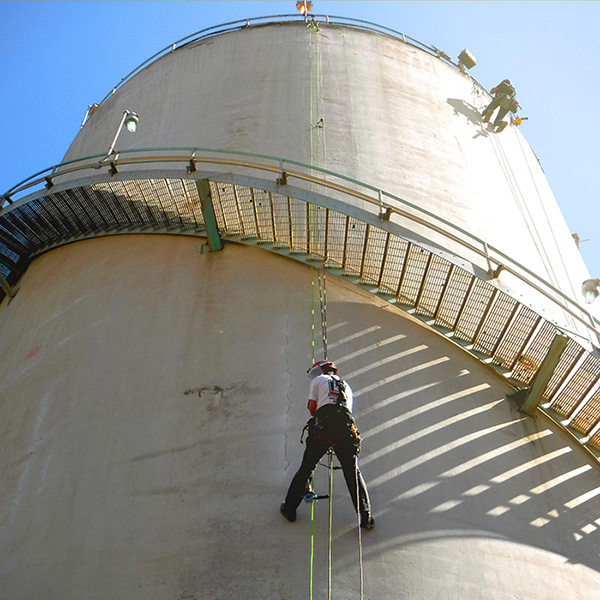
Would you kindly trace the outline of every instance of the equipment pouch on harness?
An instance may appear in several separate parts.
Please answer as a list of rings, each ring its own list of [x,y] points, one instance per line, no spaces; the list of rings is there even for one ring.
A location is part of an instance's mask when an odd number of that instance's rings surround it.
[[[360,434],[356,426],[354,417],[342,404],[329,404],[320,408],[312,419],[311,418],[307,424],[309,435],[313,435],[322,442],[329,445],[334,446],[345,443],[349,443],[354,446],[356,456],[359,453],[361,444]]]

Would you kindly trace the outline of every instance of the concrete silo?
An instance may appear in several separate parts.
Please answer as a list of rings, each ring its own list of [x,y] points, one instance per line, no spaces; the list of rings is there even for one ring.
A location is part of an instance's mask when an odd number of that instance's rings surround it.
[[[9,600],[37,598],[295,598],[324,597],[330,587],[335,598],[589,598],[600,581],[597,448],[600,407],[597,321],[578,304],[579,285],[588,275],[532,150],[514,127],[497,136],[483,129],[478,114],[489,98],[479,85],[443,55],[407,37],[373,25],[321,18],[312,20],[249,21],[192,35],[131,75],[93,111],[61,163],[3,196],[0,236],[5,297],[0,308],[0,452],[3,494],[0,498],[0,588]],[[334,472],[333,523],[328,529],[329,502],[317,502],[312,525],[308,505],[293,525],[281,519],[277,508],[301,456],[300,433],[306,419],[307,365],[327,351],[354,389],[364,445],[360,463],[372,496],[377,526],[359,539],[343,480]],[[123,132],[108,155],[117,125],[129,110],[141,116],[136,136]],[[540,411],[505,397],[519,387],[530,403],[537,384],[541,395]],[[556,336],[567,344],[553,366],[545,360]],[[328,470],[320,467],[315,478],[319,491],[327,488]]]

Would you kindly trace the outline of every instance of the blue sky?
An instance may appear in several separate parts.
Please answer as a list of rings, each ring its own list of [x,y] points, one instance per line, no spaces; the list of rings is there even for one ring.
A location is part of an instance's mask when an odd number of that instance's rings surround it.
[[[515,83],[523,115],[529,118],[520,129],[538,157],[571,231],[577,233],[583,241],[580,248],[592,276],[600,278],[600,208],[597,196],[600,180],[597,106],[600,66],[600,46],[597,29],[600,18],[600,2],[454,2],[340,1],[315,0],[313,12],[368,20],[385,25],[442,50],[454,58],[467,46],[479,62],[470,73],[488,89],[507,77]],[[59,162],[79,129],[88,105],[101,100],[123,77],[157,51],[179,39],[210,26],[248,17],[296,13],[295,1],[194,1],[180,2],[62,1],[44,2],[26,1],[0,1],[0,75],[3,83],[0,98],[0,189],[1,193],[32,174]]]

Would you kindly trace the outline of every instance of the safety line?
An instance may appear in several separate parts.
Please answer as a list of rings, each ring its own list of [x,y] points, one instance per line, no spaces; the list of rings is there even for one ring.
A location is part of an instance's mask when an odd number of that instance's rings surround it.
[[[556,287],[559,280],[554,265],[554,261],[550,259],[544,240],[537,227],[536,222],[531,213],[527,199],[521,188],[513,170],[508,156],[501,141],[493,136],[488,136],[490,144],[495,154],[502,172],[533,243],[539,255],[541,261],[547,271],[551,280]],[[537,197],[556,248],[564,273],[568,273],[559,247],[541,195],[524,150],[519,133],[515,129],[513,133],[516,139],[526,164],[532,184],[536,191]],[[566,314],[567,319],[572,328],[576,328],[575,322],[571,315]],[[569,277],[566,278],[573,292],[573,287]]]
[[[314,560],[314,521],[315,503],[313,500],[311,503],[311,524],[310,547],[310,563],[309,586],[309,599],[312,600],[313,598],[313,576],[314,568],[313,570]],[[311,480],[311,486],[312,484],[312,478]]]
[[[327,339],[327,326],[326,303],[326,291],[325,272],[321,270],[319,273],[319,292],[320,298],[321,320],[321,324],[323,347],[323,351],[324,359],[326,360],[328,356]]]
[[[551,277],[552,282],[556,284],[558,280],[551,261],[544,246],[543,240],[538,231],[535,222],[530,212],[525,196],[522,192],[507,155],[500,140],[493,136],[488,136],[493,150],[495,154],[502,172],[526,227],[529,232],[532,241],[539,255],[541,260]]]
[[[310,128],[310,165],[320,166],[321,142],[323,146],[323,158],[326,162],[325,133],[319,134],[319,130],[324,128],[323,110],[321,94],[322,84],[322,75],[320,67],[321,55],[319,29],[315,22],[309,25],[309,106]],[[320,310],[321,332],[324,359],[328,359],[327,318],[326,277],[324,270],[312,267],[311,295],[312,299],[312,320],[311,329],[312,335],[311,344],[313,365],[316,360],[316,301],[315,297],[316,291],[315,274],[318,279],[318,287]],[[333,446],[328,449],[329,455],[329,509],[328,542],[328,600],[332,599],[332,547],[333,525],[333,473],[335,468],[333,464]],[[316,224],[319,214],[315,209],[314,205],[310,204],[309,208],[308,239],[309,247],[314,250],[318,237]],[[311,532],[310,585],[309,598],[313,599],[314,547],[314,527],[315,503],[313,500],[311,508]],[[362,543],[360,535],[360,520],[359,523],[359,551],[361,600],[363,596],[362,557]],[[358,503],[358,482],[356,491]],[[313,71],[313,61],[316,65]]]
[[[521,190],[513,171],[508,158],[500,142],[495,140],[491,146],[497,145],[496,153],[501,165],[504,161],[504,174],[507,181],[512,189],[514,198],[520,211],[526,226],[531,236],[532,241],[538,252],[542,263],[547,270],[550,280],[555,286],[559,287],[559,280],[553,261],[548,254],[544,238],[540,233],[536,224],[536,221],[531,214],[527,199]],[[576,328],[576,322],[570,314],[566,313],[565,317],[572,328]],[[562,254],[556,244],[556,238],[552,235],[553,239],[560,257]],[[538,197],[541,203],[543,212],[546,212],[538,192]],[[513,134],[518,137],[517,131]],[[510,184],[511,177],[514,183]],[[553,232],[550,226],[551,234]]]
[[[521,140],[521,136],[515,132],[516,137],[528,171],[540,203],[546,222],[554,240],[558,251],[559,259],[562,265],[564,274],[568,274],[568,269],[563,258],[562,251],[561,253],[556,240],[556,235],[549,216],[533,173],[531,169],[529,160],[526,154]],[[572,292],[575,297],[577,296],[577,292],[573,287],[571,280],[568,278],[569,283]]]
[[[309,66],[309,116],[310,138],[310,164],[313,165],[313,134],[312,130],[313,114],[313,98],[312,90],[313,86],[312,63],[312,35],[309,29],[309,54],[308,58]],[[311,501],[310,555],[309,600],[313,600],[313,583],[314,561],[314,526],[315,502]],[[312,319],[311,329],[312,337],[311,343],[312,359],[314,365],[316,356],[315,350],[315,291],[314,268],[313,269],[311,283],[311,293],[312,305],[311,309]],[[309,206],[309,217],[307,236],[312,236],[312,227],[309,226],[313,220],[313,213],[314,211],[312,203]],[[307,241],[309,248],[312,248],[312,239],[308,238]],[[311,181],[310,187],[312,191],[313,184]],[[311,168],[311,176],[313,174]]]
[[[312,267],[312,271],[311,290],[311,297],[312,301],[311,314],[312,321],[311,322],[311,349],[312,365],[316,362],[315,334],[315,290],[314,271],[314,267]]]
[[[364,592],[364,584],[363,561],[362,536],[360,518],[360,501],[359,496],[358,473],[358,457],[356,457],[355,464],[355,473],[356,495],[356,500],[357,508],[356,506],[357,522],[358,539],[359,561],[359,570],[360,592],[360,600],[363,600]]]
[[[309,600],[313,600],[313,583],[314,561],[314,528],[315,504],[313,500],[311,503],[311,516],[310,539],[310,550],[309,573]],[[312,364],[315,364],[315,286],[314,275],[311,281],[311,313],[312,317],[311,328],[311,342]],[[313,478],[311,478],[311,485],[312,487]]]
[[[333,449],[331,446],[328,451],[329,455],[329,523],[328,546],[328,600],[331,600],[332,586],[332,530],[333,508]]]

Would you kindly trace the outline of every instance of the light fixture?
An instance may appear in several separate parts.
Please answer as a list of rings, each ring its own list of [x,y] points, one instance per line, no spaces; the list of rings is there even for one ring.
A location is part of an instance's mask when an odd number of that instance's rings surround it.
[[[582,285],[582,293],[584,297],[586,303],[591,303],[599,296],[600,292],[600,279],[589,279],[584,281]]]
[[[125,125],[128,130],[132,133],[135,133],[137,129],[137,126],[139,122],[139,118],[137,114],[132,112],[131,111],[125,120]]]
[[[312,2],[304,0],[301,0],[296,2],[296,6],[302,15],[306,15],[308,12],[312,10]]]
[[[464,73],[465,69],[470,69],[474,67],[477,63],[477,61],[473,54],[466,48],[458,55],[459,65],[460,68]]]
[[[129,132],[133,133],[137,130],[137,126],[139,122],[139,117],[134,111],[125,110],[110,147],[107,153],[107,155],[113,154],[117,140],[124,125]]]

